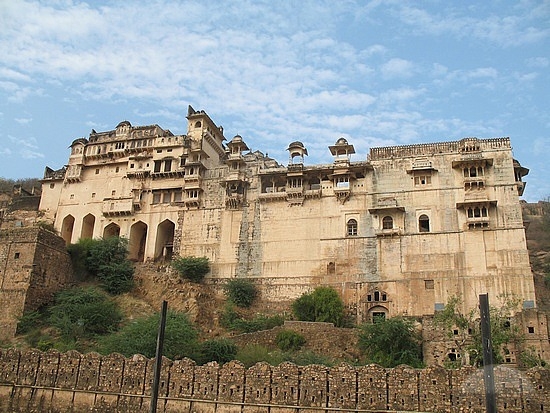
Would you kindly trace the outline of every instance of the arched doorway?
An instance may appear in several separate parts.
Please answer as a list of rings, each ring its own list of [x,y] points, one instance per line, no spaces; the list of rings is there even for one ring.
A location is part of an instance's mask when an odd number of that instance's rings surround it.
[[[62,222],[61,233],[62,238],[63,238],[68,246],[71,243],[74,226],[75,218],[71,215],[67,215],[63,220]]]
[[[129,259],[133,261],[142,262],[144,261],[145,253],[145,248],[147,236],[147,225],[141,221],[139,221],[132,225],[130,230],[129,245]]]
[[[95,222],[95,216],[91,214],[89,214],[84,217],[82,222],[81,239],[89,239],[93,238],[93,234]]]
[[[173,245],[175,228],[175,224],[169,220],[164,220],[157,228],[157,233],[155,245],[155,254],[154,258],[157,259],[163,258],[166,260],[170,260],[172,256],[173,252]]]
[[[105,227],[103,233],[103,238],[115,237],[119,237],[120,235],[120,226],[114,223],[111,223]]]

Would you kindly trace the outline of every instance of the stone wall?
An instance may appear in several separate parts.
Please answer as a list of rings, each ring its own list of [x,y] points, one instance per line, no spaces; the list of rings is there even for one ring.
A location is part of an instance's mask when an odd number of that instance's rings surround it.
[[[417,370],[403,365],[391,370],[374,365],[356,367],[345,365],[330,367],[315,365],[300,367],[287,362],[275,367],[261,362],[248,369],[238,362],[231,362],[221,366],[216,363],[198,366],[188,359],[173,361],[164,358],[161,375],[158,412],[268,412],[277,413],[324,412],[328,409],[340,411],[359,411],[484,412],[484,389],[481,370],[470,368],[449,371],[439,367]],[[45,353],[34,350],[23,352],[12,349],[1,349],[0,354],[0,412],[92,412],[149,412],[150,397],[154,361],[138,355],[128,359],[116,354],[108,356],[91,353],[83,355],[76,352],[60,353],[53,351]],[[542,368],[521,371],[497,366],[495,373],[498,411],[515,412],[547,411],[550,406],[550,371]]]
[[[18,319],[25,311],[35,310],[51,300],[54,294],[66,285],[72,280],[72,271],[70,258],[66,250],[64,241],[54,233],[38,227],[30,227],[28,228],[13,228],[0,231],[0,303],[0,339],[8,339],[13,337],[15,333]]]

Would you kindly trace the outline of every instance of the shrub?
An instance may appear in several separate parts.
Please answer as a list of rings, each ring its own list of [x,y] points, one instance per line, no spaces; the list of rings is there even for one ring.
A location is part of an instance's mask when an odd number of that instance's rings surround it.
[[[25,334],[29,332],[33,329],[38,328],[43,324],[43,318],[44,318],[42,313],[38,311],[31,311],[25,313],[19,318],[17,326],[17,334]]]
[[[294,331],[290,330],[282,330],[277,334],[276,339],[276,343],[279,349],[283,351],[296,351],[300,349],[304,345],[306,341],[304,337],[300,334]]]
[[[315,364],[318,365],[323,365],[329,367],[334,366],[334,361],[330,358],[311,351],[302,351],[304,352],[299,352],[289,358],[289,361],[297,365],[303,366]]]
[[[210,268],[209,261],[207,257],[199,257],[189,256],[187,257],[180,257],[173,259],[171,265],[179,274],[182,277],[196,283],[200,283],[204,279],[205,275],[209,272]]]
[[[246,279],[241,278],[237,278],[229,281],[224,285],[224,291],[229,300],[236,305],[240,307],[247,308],[251,306],[258,295],[258,291],[255,285],[250,281]]]
[[[198,361],[201,365],[211,361],[215,361],[222,364],[229,361],[234,360],[237,353],[237,347],[235,343],[227,339],[222,338],[220,339],[214,339],[203,342],[200,346],[200,357]]]
[[[401,364],[405,364],[414,367],[423,367],[421,344],[421,337],[415,330],[412,322],[402,318],[396,317],[385,320],[381,320],[372,324],[366,324],[362,326],[359,335],[359,347],[365,354],[369,362],[376,363],[384,367],[394,367]]]
[[[225,307],[225,309],[220,318],[220,323],[225,329],[236,331],[243,333],[247,333],[271,329],[284,324],[284,317],[281,315],[268,316],[264,315],[257,315],[251,320],[243,319],[235,310],[234,306],[230,304]]]
[[[93,287],[82,288],[82,286],[65,290],[57,294],[54,305],[49,308],[49,322],[60,331],[63,338],[75,340],[81,338],[88,338],[99,334],[105,334],[114,331],[118,326],[122,318],[122,314],[114,302],[103,292]]]
[[[91,275],[96,276],[101,283],[103,288],[111,294],[120,294],[131,290],[133,286],[133,278],[134,270],[132,264],[127,257],[127,251],[128,239],[117,237],[110,237],[98,240],[94,240],[88,245],[84,247],[88,249],[86,257],[86,268]]]
[[[292,303],[292,309],[295,316],[301,321],[330,322],[337,326],[342,326],[344,321],[344,304],[336,291],[329,287],[318,287],[311,293],[303,295]]]
[[[248,368],[260,362],[265,362],[271,365],[278,365],[283,362],[288,360],[283,353],[279,351],[272,351],[266,347],[259,345],[255,344],[251,344],[239,349],[235,357],[239,361],[243,363],[246,368]]]
[[[116,333],[102,337],[98,341],[99,353],[106,354],[117,352],[129,357],[135,354],[141,354],[149,358],[155,357],[158,331],[160,320],[160,313],[151,316],[140,318],[125,326]],[[186,314],[168,311],[166,319],[163,355],[173,360],[187,357],[198,360],[198,333]]]

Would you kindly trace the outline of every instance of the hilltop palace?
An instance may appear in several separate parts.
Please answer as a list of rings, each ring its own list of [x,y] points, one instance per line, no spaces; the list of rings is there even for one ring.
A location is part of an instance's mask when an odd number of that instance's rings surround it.
[[[519,198],[525,188],[522,179],[529,171],[513,159],[510,138],[477,139],[469,138],[451,142],[372,148],[365,161],[350,161],[355,148],[342,137],[328,148],[334,159],[331,164],[309,166],[303,162],[308,150],[301,142],[290,142],[288,166],[284,166],[258,151],[251,151],[240,135],[226,142],[222,131],[205,112],[188,107],[188,134],[175,135],[157,125],[136,127],[124,120],[112,131],[93,133],[72,142],[68,165],[58,171],[46,167],[40,206],[68,244],[82,239],[119,235],[128,238],[130,258],[138,262],[170,259],[172,255],[209,257],[212,268],[206,280],[216,284],[238,276],[254,280],[260,286],[264,300],[289,301],[321,284],[335,287],[359,323],[375,316],[428,316],[444,306],[453,295],[461,297],[464,312],[477,307],[479,294],[488,293],[492,305],[502,305],[504,295],[519,297],[525,313],[533,309],[529,330],[548,338],[546,324],[537,318],[534,289]]]

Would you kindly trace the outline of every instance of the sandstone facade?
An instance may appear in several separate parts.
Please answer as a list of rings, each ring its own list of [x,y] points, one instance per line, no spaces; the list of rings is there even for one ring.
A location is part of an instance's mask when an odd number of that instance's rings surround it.
[[[479,294],[488,293],[492,305],[501,305],[507,295],[519,298],[525,311],[537,307],[519,199],[524,187],[522,177],[529,172],[513,159],[510,138],[477,139],[469,138],[451,142],[372,148],[365,160],[351,161],[356,149],[342,137],[328,148],[335,160],[329,165],[306,165],[307,148],[299,141],[288,144],[289,161],[285,167],[259,151],[251,151],[240,135],[226,142],[222,129],[204,112],[189,107],[187,135],[175,135],[157,125],[135,127],[125,120],[112,131],[96,132],[72,142],[68,164],[60,170],[45,169],[40,209],[55,222],[55,226],[67,243],[83,238],[117,235],[129,238],[130,257],[137,261],[170,259],[173,254],[207,256],[212,264],[208,280],[215,284],[234,277],[246,277],[259,283],[264,300],[289,301],[321,284],[336,287],[359,323],[375,316],[431,316],[454,296],[460,296],[464,313],[477,306]],[[535,332],[548,336],[546,324],[538,324]]]

